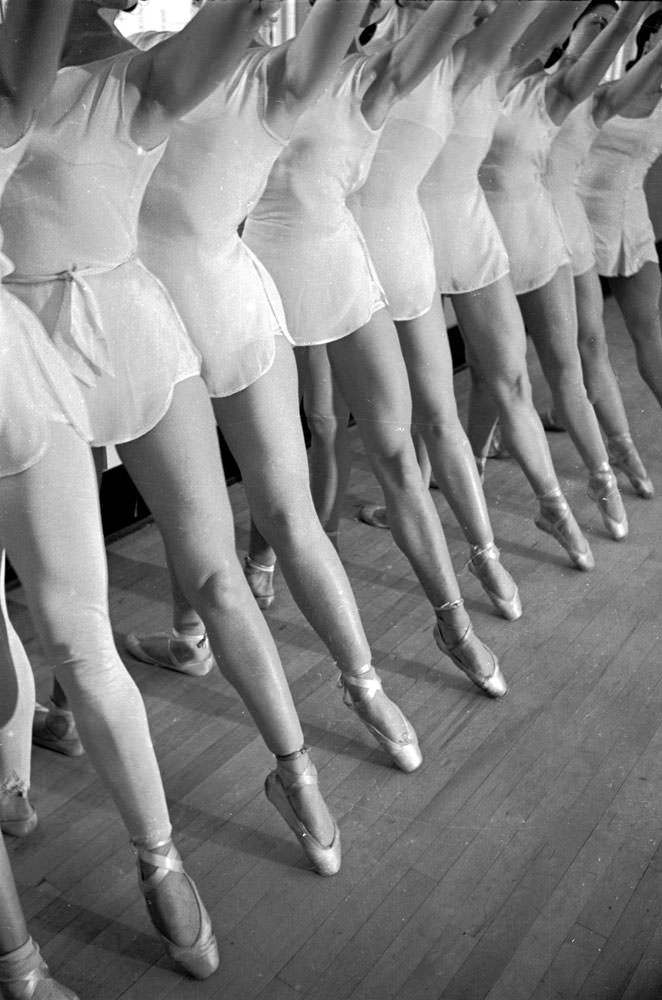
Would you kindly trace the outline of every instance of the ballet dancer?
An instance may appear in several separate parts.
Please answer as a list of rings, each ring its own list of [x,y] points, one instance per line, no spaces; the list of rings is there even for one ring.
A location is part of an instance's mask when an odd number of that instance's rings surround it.
[[[580,179],[579,192],[587,212],[595,240],[596,264],[598,273],[607,277],[633,343],[639,373],[658,401],[662,405],[662,331],[660,321],[660,265],[643,185],[648,171],[662,151],[662,51],[661,44],[662,11],[657,10],[646,18],[636,36],[636,55],[622,79],[607,86],[604,99],[607,107],[616,99],[618,110],[602,127],[591,148]],[[623,454],[619,440],[612,442],[613,461],[619,468]],[[626,461],[624,471],[629,475]]]
[[[531,45],[541,39],[565,38],[574,20],[588,5],[570,2],[550,3],[526,32],[520,46],[519,59],[505,74],[510,84],[489,150],[480,168],[479,177],[508,252],[512,282],[527,329],[536,348],[558,412],[588,470],[588,494],[597,505],[608,534],[614,541],[626,538],[628,531],[627,517],[594,412],[585,390],[577,338],[577,324],[572,275],[565,238],[544,178],[550,146],[570,111],[589,96],[609,64],[603,46],[590,46],[581,58],[553,74],[546,73],[540,60],[521,59]],[[535,521],[540,529],[558,537],[558,522],[543,511]]]
[[[394,539],[407,556],[436,614],[434,637],[441,651],[483,691],[497,698],[507,691],[496,657],[478,640],[465,610],[437,513],[422,479],[411,437],[411,395],[397,333],[387,311],[385,297],[363,239],[346,200],[365,180],[390,107],[417,87],[438,63],[452,37],[468,23],[476,3],[431,3],[426,13],[407,35],[376,55],[348,54],[332,86],[298,119],[289,143],[274,165],[262,198],[247,220],[243,238],[269,270],[281,294],[289,330],[297,346],[314,346],[327,351],[341,392],[355,418],[374,469],[384,493]]]
[[[206,5],[181,33],[146,53],[137,52],[114,28],[114,18],[131,3],[76,0],[57,79],[40,112],[29,153],[7,184],[0,211],[16,272],[5,279],[6,286],[36,312],[83,395],[94,445],[114,444],[156,519],[186,595],[201,616],[222,671],[241,696],[278,764],[266,780],[266,795],[291,828],[316,872],[331,875],[340,867],[340,835],[320,793],[288,685],[272,637],[255,604],[236,557],[232,519],[208,397],[199,373],[200,361],[165,289],[136,258],[138,211],[145,188],[175,120],[195,107],[238,65],[245,48],[274,5],[231,0]],[[59,627],[73,615],[69,593],[50,581],[80,551],[79,501],[69,497],[70,509],[77,510],[75,532],[58,540],[57,557],[41,567],[24,558],[15,565],[24,585],[31,566],[43,602],[59,605],[49,617]],[[159,879],[167,884],[180,863],[168,847],[159,853],[142,836],[139,853],[149,899],[158,892]],[[74,616],[74,638],[48,644],[54,662],[66,661],[58,673],[75,671],[80,656],[68,653],[67,646],[94,646],[95,635]],[[38,494],[36,523],[45,526],[52,520],[52,491],[46,485]],[[88,751],[92,753],[85,735],[94,724],[62,683]],[[85,587],[105,588],[105,575],[91,572],[86,551]],[[138,774],[134,756],[146,766],[154,759],[139,751],[129,757],[131,773]],[[21,537],[19,518],[31,513],[18,504],[12,538]],[[87,615],[99,616],[90,596]],[[71,462],[61,461],[72,482]],[[207,934],[208,922],[200,920],[200,934]],[[108,660],[93,650],[101,667]],[[122,727],[132,712],[122,711]],[[94,565],[102,566],[102,548]]]

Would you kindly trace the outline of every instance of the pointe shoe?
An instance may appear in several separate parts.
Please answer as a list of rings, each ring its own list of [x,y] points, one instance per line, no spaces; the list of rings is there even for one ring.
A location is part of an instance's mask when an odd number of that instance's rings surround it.
[[[306,826],[297,813],[293,801],[294,794],[305,786],[316,786],[318,782],[317,770],[305,751],[306,760],[301,771],[297,773],[287,774],[287,761],[278,760],[278,768],[268,774],[264,786],[265,794],[270,803],[275,807],[297,838],[303,851],[317,874],[327,877],[335,875],[341,868],[341,848],[340,835],[337,823],[333,820],[333,836],[330,844],[324,847]]]
[[[567,552],[574,566],[583,571],[591,571],[595,566],[595,561],[589,545],[574,517],[567,503],[562,497],[558,509],[547,509],[543,506],[534,520],[535,525],[540,530],[554,537]]]
[[[347,673],[340,673],[338,685],[344,692],[343,700],[345,705],[357,714],[360,720],[397,767],[406,773],[410,773],[418,769],[422,762],[422,755],[415,731],[402,712],[384,693],[381,680],[372,667],[369,666],[363,670],[361,675],[354,675]],[[378,693],[382,694],[399,715],[399,723],[398,732],[389,737],[370,720],[371,704]]]
[[[388,530],[390,529],[386,508],[382,505],[372,504],[367,504],[360,507],[358,515],[358,519],[364,523],[377,528]]]
[[[182,873],[190,885],[198,911],[200,927],[198,935],[194,943],[188,946],[176,944],[154,925],[164,944],[169,957],[193,978],[201,980],[208,978],[219,967],[218,947],[209,916],[194,882],[185,871],[182,860],[174,844],[170,841],[167,855],[161,855],[147,848],[137,847],[138,871],[140,887],[146,901],[157,892],[158,888],[170,872]],[[142,862],[154,867],[155,871],[144,879],[139,865]]]
[[[254,561],[250,556],[246,555],[244,561],[244,573],[250,589],[259,607],[263,610],[269,609],[275,600],[274,580],[275,565],[267,566]]]
[[[517,586],[512,577],[500,562],[500,553],[493,541],[484,546],[471,546],[472,554],[468,563],[469,570],[479,581],[484,590],[502,617],[513,622],[522,616],[522,607]]]
[[[589,498],[594,501],[597,505],[605,527],[611,538],[616,541],[626,539],[629,529],[627,515],[618,488],[616,478],[611,468],[603,469],[590,475],[587,490]]]
[[[656,491],[630,435],[626,433],[609,437],[607,443],[609,460],[612,467],[620,471],[626,475],[637,495],[644,499],[652,499]]]
[[[82,756],[85,752],[78,733],[73,714],[70,710],[62,708],[52,703],[48,706],[36,703],[32,726],[32,743],[37,746],[48,749],[66,756],[75,757]]]
[[[510,457],[508,451],[503,441],[498,420],[491,435],[486,455],[487,459],[506,459]]]
[[[27,836],[38,826],[38,819],[37,814],[29,801],[27,793],[15,788],[9,791],[0,793],[0,828],[4,834],[18,838]]]
[[[128,633],[124,641],[125,647],[132,657],[141,662],[157,666],[194,677],[206,676],[215,665],[215,660],[211,651],[206,632],[202,637],[177,634],[158,633],[141,637],[133,633]]]
[[[31,937],[27,942],[15,951],[0,955],[0,996],[5,1000],[78,1000],[77,995],[53,979],[47,965],[43,960],[38,947]]]
[[[467,623],[459,627],[454,624],[452,619],[458,617],[456,613],[463,611],[464,600],[460,599],[448,605],[436,609],[437,621],[433,630],[435,641],[440,651],[449,657],[452,661],[479,689],[492,698],[502,698],[507,692],[508,688],[495,655],[476,635],[468,616],[462,615]],[[458,633],[450,642],[445,638],[442,629],[445,627]]]

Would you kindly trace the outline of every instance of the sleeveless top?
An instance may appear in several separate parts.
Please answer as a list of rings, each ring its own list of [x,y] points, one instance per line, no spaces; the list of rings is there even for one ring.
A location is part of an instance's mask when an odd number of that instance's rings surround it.
[[[4,287],[0,287],[0,478],[22,472],[38,462],[49,446],[52,422],[68,422],[87,441],[91,435],[82,397],[72,376],[35,316]],[[0,194],[25,152],[30,138],[29,132],[11,147],[0,148]],[[5,276],[14,268],[12,262],[0,251],[0,275]]]
[[[261,46],[249,49],[232,76],[221,84],[209,97],[175,125],[166,150],[148,185],[140,216],[139,250],[146,264],[166,285],[202,358],[202,375],[212,396],[226,396],[246,388],[270,368],[275,355],[275,335],[289,335],[280,297],[270,274],[237,234],[237,229],[259,199],[265,187],[271,167],[286,144],[288,138],[274,134],[265,121],[268,64],[275,50]]]
[[[342,338],[363,326],[386,301],[362,234],[347,204],[347,198],[365,183],[382,129],[371,130],[361,111],[362,97],[372,81],[363,71],[368,57],[353,54],[345,59],[333,83],[314,106],[308,108],[296,123],[289,143],[272,169],[265,191],[246,223],[243,238],[273,276],[282,298],[289,330],[297,346],[328,343]]]
[[[129,117],[124,110],[126,70],[136,50],[83,66],[60,69],[52,92],[39,113],[37,125],[26,156],[7,184],[0,208],[9,253],[17,271],[5,280],[7,286],[35,312],[78,382],[86,404],[95,445],[116,444],[136,438],[153,428],[168,410],[175,383],[199,373],[199,360],[164,286],[136,259],[138,213],[147,182],[166,145],[147,152],[131,139]]]
[[[599,131],[593,117],[593,96],[572,111],[565,120],[552,144],[548,163],[547,182],[561,221],[571,259],[571,265],[574,277],[583,274],[595,266],[595,255],[593,233],[578,191],[579,175],[590,148]]]
[[[446,140],[453,123],[452,91],[455,72],[453,57],[448,54],[412,92],[394,105],[387,118],[366,182],[350,201],[350,206],[359,224],[386,295],[390,312],[394,320],[409,320],[428,312],[437,293],[433,246],[427,222],[419,198],[419,186]],[[393,6],[377,27],[377,33],[364,50],[369,54],[390,45],[403,35],[403,9]]]
[[[488,76],[455,108],[454,123],[449,137],[420,187],[420,197],[429,224],[435,251],[437,280],[440,291],[445,294],[462,294],[485,287],[506,275],[509,269],[508,257],[499,231],[478,178],[479,168],[490,146],[501,106],[494,76]]]
[[[506,95],[491,146],[479,171],[479,178],[500,231],[509,257],[511,277],[516,294],[522,294],[546,285],[562,265],[570,261],[560,221],[545,180],[550,146],[560,128],[551,121],[546,107],[545,94],[548,74],[542,70],[524,78]]]
[[[647,261],[658,263],[654,234],[643,185],[649,169],[662,152],[662,98],[652,113],[645,118],[612,117],[601,129],[590,150],[579,184],[579,191],[594,233],[597,268],[600,274],[608,276],[630,276],[637,273]]]

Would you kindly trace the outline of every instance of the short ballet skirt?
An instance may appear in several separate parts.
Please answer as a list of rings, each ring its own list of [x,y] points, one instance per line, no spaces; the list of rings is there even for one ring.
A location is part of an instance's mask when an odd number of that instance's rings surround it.
[[[35,313],[75,379],[86,406],[93,445],[100,446],[123,443],[138,438],[155,427],[168,410],[176,383],[200,373],[200,361],[168,293],[160,282],[135,258],[114,267],[80,269],[57,276],[9,276],[4,279],[5,285]]]
[[[577,277],[591,270],[596,265],[596,256],[594,235],[582,201],[574,187],[567,187],[563,190],[554,193],[554,201],[560,220],[569,254],[573,276]]]
[[[509,259],[500,233],[484,194],[477,182],[471,189],[453,192],[451,196],[439,196],[437,187],[424,182],[420,190],[420,195],[431,232],[434,247],[438,288],[444,294],[450,295],[467,293],[481,289],[504,277],[510,270]]]
[[[39,461],[49,447],[52,423],[68,423],[88,442],[92,437],[84,402],[76,382],[37,319],[25,305],[3,288],[0,292],[0,477],[15,475],[28,469]]]
[[[616,198],[611,206],[601,194],[582,188],[581,196],[593,234],[597,271],[604,276],[633,276],[648,262],[659,264],[655,235],[650,217],[645,193],[641,187],[636,187],[627,194],[623,205]]]

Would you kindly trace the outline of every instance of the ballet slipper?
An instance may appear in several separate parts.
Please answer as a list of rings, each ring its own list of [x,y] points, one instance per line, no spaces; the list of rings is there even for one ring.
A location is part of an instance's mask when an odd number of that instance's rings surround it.
[[[148,912],[156,929],[164,944],[169,957],[193,978],[201,980],[208,978],[219,967],[218,947],[209,916],[194,882],[185,871],[179,852],[170,840],[162,844],[158,844],[151,848],[137,846],[138,871],[141,890],[148,905]],[[192,945],[178,945],[156,926],[151,912],[150,901],[156,894],[159,887],[171,872],[183,874],[191,889],[199,920],[199,931]],[[154,872],[145,878],[140,867],[142,862],[155,868]],[[155,853],[157,848],[168,845],[168,850],[166,854]]]
[[[124,641],[125,647],[132,657],[138,661],[196,677],[206,676],[216,664],[209,645],[207,634],[200,636],[187,636],[173,631],[171,634],[158,633],[140,637],[133,633],[128,633]]]
[[[656,491],[629,433],[624,433],[610,436],[607,441],[608,455],[611,466],[626,475],[637,495],[644,499],[652,499]]]
[[[32,726],[32,744],[71,757],[78,757],[83,755],[85,751],[79,737],[73,714],[70,710],[62,708],[52,703],[48,706],[36,703]]]
[[[587,489],[588,495],[597,505],[607,532],[613,540],[623,540],[627,537],[629,529],[627,516],[613,471],[607,466],[599,469],[590,475]]]
[[[261,564],[246,555],[244,561],[244,573],[250,589],[259,607],[263,610],[269,609],[275,600],[274,579],[275,564],[269,566]]]
[[[389,530],[390,527],[386,509],[383,505],[371,504],[360,506],[358,517],[360,521],[373,527]]]
[[[502,698],[507,692],[507,685],[502,673],[496,656],[476,635],[470,620],[464,609],[464,602],[461,598],[435,609],[437,620],[433,632],[437,646],[482,692],[493,698]]]
[[[16,787],[7,791],[0,792],[0,828],[4,834],[18,838],[28,836],[38,826],[38,818],[36,812],[29,801],[27,792]]]
[[[317,771],[304,746],[301,751],[283,758],[277,758],[277,768],[266,777],[264,789],[267,799],[275,807],[297,838],[304,853],[317,874],[327,877],[334,875],[341,869],[341,848],[340,835],[337,823],[333,820],[333,834],[330,842],[326,847],[317,839],[300,817],[294,802],[294,797],[298,791],[307,786],[316,787],[318,783]]]
[[[371,665],[366,665],[358,674],[340,673],[338,686],[343,689],[344,695],[343,700],[345,705],[355,712],[366,728],[399,769],[407,773],[417,770],[422,762],[422,756],[415,731],[402,712],[384,693],[381,680]],[[375,697],[380,694],[380,703],[384,708],[384,698],[398,715],[398,724],[389,735],[384,730],[384,723],[380,714],[378,725],[375,716]]]
[[[52,977],[47,965],[42,958],[38,947],[31,937],[24,945],[12,952],[0,955],[0,996],[5,1000],[78,1000],[77,995],[59,983]]]
[[[513,622],[522,616],[522,607],[517,586],[511,575],[500,563],[500,553],[493,541],[484,546],[471,546],[471,556],[468,565],[469,570],[479,581],[495,607],[504,618]]]

